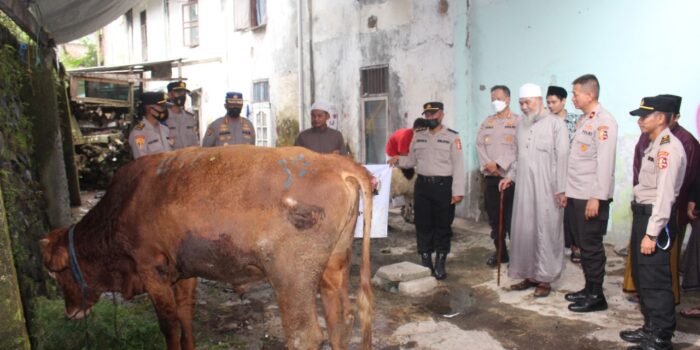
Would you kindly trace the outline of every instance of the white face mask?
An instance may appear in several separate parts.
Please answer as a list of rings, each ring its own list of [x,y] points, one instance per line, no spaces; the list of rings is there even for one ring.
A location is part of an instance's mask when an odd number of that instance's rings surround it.
[[[492,107],[495,112],[498,113],[502,112],[506,107],[506,103],[503,101],[499,100],[496,100],[492,101]]]

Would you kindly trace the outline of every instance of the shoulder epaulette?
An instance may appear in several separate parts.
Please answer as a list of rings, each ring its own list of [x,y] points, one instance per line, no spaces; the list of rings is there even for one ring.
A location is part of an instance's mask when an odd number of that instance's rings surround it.
[[[145,126],[146,125],[142,122],[140,122],[133,128],[136,130],[143,130]]]
[[[664,136],[663,136],[661,140],[660,145],[662,145],[670,143],[670,135],[666,135]]]
[[[454,133],[454,134],[458,134],[458,132],[452,129],[448,128],[447,129],[448,131]]]

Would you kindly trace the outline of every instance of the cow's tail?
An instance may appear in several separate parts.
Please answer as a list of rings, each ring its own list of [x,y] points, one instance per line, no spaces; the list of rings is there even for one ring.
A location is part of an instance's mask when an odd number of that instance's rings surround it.
[[[360,276],[360,286],[358,292],[358,307],[361,321],[362,341],[362,349],[367,350],[372,348],[372,333],[371,328],[373,313],[373,294],[371,284],[370,244],[372,211],[372,200],[373,198],[371,182],[369,177],[360,177],[350,176],[350,178],[359,184],[360,189],[364,204],[363,213],[363,231]]]

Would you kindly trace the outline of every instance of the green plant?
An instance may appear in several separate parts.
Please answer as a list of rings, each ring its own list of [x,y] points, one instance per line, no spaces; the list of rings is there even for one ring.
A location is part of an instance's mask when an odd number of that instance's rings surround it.
[[[36,340],[36,350],[93,349],[165,349],[165,339],[159,329],[158,322],[149,301],[145,298],[141,298],[123,305],[116,305],[107,300],[102,300],[95,305],[86,320],[69,321],[65,315],[65,308],[63,300],[51,300],[44,298],[37,298],[36,305],[34,328],[32,333]]]

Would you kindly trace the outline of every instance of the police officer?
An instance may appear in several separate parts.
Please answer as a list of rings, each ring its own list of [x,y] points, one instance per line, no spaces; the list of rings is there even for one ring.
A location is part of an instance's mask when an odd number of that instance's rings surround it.
[[[613,116],[598,103],[599,85],[597,78],[593,75],[585,75],[573,81],[573,104],[584,113],[580,120],[572,141],[568,161],[566,193],[567,199],[565,214],[575,242],[581,253],[581,264],[585,278],[585,286],[581,291],[566,294],[565,299],[573,303],[567,307],[573,312],[588,312],[605,310],[608,306],[603,291],[606,258],[603,237],[606,233],[610,206],[613,197],[615,160],[618,126]]]
[[[452,232],[451,226],[455,213],[455,205],[463,199],[465,188],[465,177],[461,142],[457,132],[442,125],[444,114],[442,102],[429,102],[423,105],[423,114],[428,121],[428,129],[416,132],[412,141],[408,156],[396,156],[389,159],[387,163],[404,168],[415,168],[418,175],[415,186],[415,219],[417,238],[417,246],[423,265],[431,269],[436,279],[441,280],[446,278],[445,264],[447,255],[450,251]],[[432,252],[437,252],[433,269]]]
[[[196,130],[194,115],[184,109],[187,95],[190,91],[186,87],[186,83],[181,80],[176,82],[172,82],[167,85],[168,95],[171,105],[167,112],[169,116],[166,123],[170,131],[170,140],[174,149],[178,149],[193,146],[199,146],[197,128]]]
[[[634,200],[631,205],[633,214],[632,233],[630,249],[633,279],[640,298],[640,308],[644,318],[644,326],[638,329],[620,332],[620,337],[626,341],[641,344],[628,349],[673,349],[671,340],[676,326],[675,309],[670,266],[670,246],[673,239],[666,228],[672,208],[681,187],[686,166],[686,157],[682,144],[670,131],[668,126],[673,114],[673,101],[658,97],[644,97],[639,108],[629,113],[640,117],[638,123],[642,132],[649,134],[651,144],[644,151],[638,184],[634,188]]]
[[[173,150],[169,139],[169,129],[161,123],[167,120],[168,116],[168,111],[166,107],[167,96],[162,92],[144,92],[141,96],[141,112],[143,116],[143,120],[136,125],[129,135],[129,142],[133,155],[135,159],[145,155],[160,153]]]
[[[477,150],[481,171],[485,178],[484,199],[491,229],[491,236],[497,252],[499,248],[498,233],[499,226],[500,196],[498,184],[509,169],[516,157],[516,129],[520,116],[511,112],[510,107],[510,89],[502,84],[491,87],[491,102],[495,114],[488,116],[482,123],[477,136]],[[503,216],[503,230],[501,240],[501,261],[507,263],[509,258],[505,240],[506,234],[510,232],[510,227],[513,203],[514,186],[511,186],[504,191]],[[486,262],[488,266],[496,267],[498,261],[496,252]]]
[[[240,116],[243,105],[242,93],[236,92],[227,92],[224,106],[228,113],[223,117],[217,119],[208,126],[205,137],[202,144],[203,147],[212,147],[225,145],[244,144],[248,144],[255,145],[255,130],[253,124],[247,119]]]

